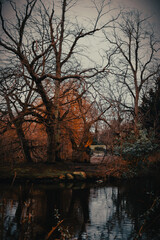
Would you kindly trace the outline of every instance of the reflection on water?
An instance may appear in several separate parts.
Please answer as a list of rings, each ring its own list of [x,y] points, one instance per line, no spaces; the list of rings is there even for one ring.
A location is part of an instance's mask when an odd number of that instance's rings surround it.
[[[57,220],[55,216],[55,210],[56,208],[59,214],[59,219],[64,219],[61,231],[65,232],[67,228],[72,236],[68,239],[74,239],[85,240],[83,239],[96,240],[104,239],[107,240],[125,240],[134,239],[135,233],[137,233],[141,225],[139,218],[151,205],[155,197],[159,195],[160,184],[152,180],[143,181],[137,180],[137,181],[125,183],[119,185],[89,186],[84,183],[81,185],[48,185],[31,185],[27,184],[23,185],[16,185],[11,188],[11,187],[5,184],[0,184],[0,239],[5,240],[44,240],[47,235],[53,227],[57,225]],[[149,226],[143,231],[142,239],[155,240],[160,239],[159,220]],[[49,239],[60,239],[61,233],[57,230],[55,230]]]
[[[105,188],[97,189],[96,193],[95,191],[96,190],[92,189],[91,193],[96,196],[91,199],[90,204],[91,222],[89,228],[89,233],[90,239],[131,239],[132,235],[134,232],[134,221],[127,212],[127,201],[123,198],[121,202],[119,190],[117,187],[107,187],[109,188]]]

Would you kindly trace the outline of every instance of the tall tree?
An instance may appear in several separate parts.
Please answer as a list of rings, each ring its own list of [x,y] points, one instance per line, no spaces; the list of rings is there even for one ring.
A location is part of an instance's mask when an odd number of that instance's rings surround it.
[[[160,68],[160,61],[158,53],[160,49],[159,48],[159,42],[157,39],[151,24],[149,24],[149,18],[144,18],[140,12],[136,11],[132,11],[128,12],[123,12],[120,19],[116,23],[115,21],[111,32],[104,31],[105,38],[111,47],[112,45],[111,52],[112,54],[113,52],[110,70],[110,74],[113,74],[118,82],[122,84],[124,90],[128,91],[128,98],[130,103],[133,107],[134,129],[135,133],[138,134],[139,107],[141,97],[144,91],[146,91],[148,84],[151,84],[153,78],[158,72]],[[111,56],[108,49],[107,55]]]
[[[28,110],[29,110],[28,106],[32,104],[33,99],[34,99],[32,88],[29,88],[25,83],[18,73],[17,68],[16,70],[9,67],[8,68],[2,69],[1,68],[0,75],[0,85],[1,109],[0,111],[2,116],[7,116],[5,119],[7,120],[5,126],[3,123],[3,129],[2,134],[6,131],[12,126],[12,128],[15,128],[20,144],[24,159],[27,162],[32,162],[29,145],[28,139],[26,138],[24,129],[23,125],[26,120],[25,121],[25,116],[29,113]]]
[[[4,62],[12,65],[14,61],[20,66],[22,75],[29,80],[27,82],[34,82],[34,90],[38,93],[42,100],[45,110],[45,124],[47,136],[47,156],[48,162],[53,162],[60,159],[60,128],[59,119],[61,118],[59,104],[61,85],[71,79],[82,82],[89,78],[93,78],[98,74],[105,72],[106,66],[101,68],[96,65],[89,68],[82,67],[79,52],[83,57],[83,51],[85,54],[85,50],[80,44],[82,39],[93,36],[97,32],[107,25],[110,21],[104,25],[99,24],[101,17],[104,16],[103,8],[105,5],[105,1],[103,0],[99,7],[93,2],[95,4],[97,12],[97,16],[94,22],[90,23],[89,27],[84,26],[71,18],[69,12],[76,3],[74,0],[69,1],[65,0],[61,1],[44,2],[40,0],[27,0],[24,4],[20,4],[20,10],[14,1],[9,1],[10,5],[10,9],[11,19],[7,19],[7,17],[3,11],[3,4],[0,2],[0,15],[2,31],[0,41],[1,53],[5,53],[6,58]],[[50,86],[54,86],[54,91],[52,92],[48,90],[46,82],[49,82]],[[65,115],[67,117],[67,111]]]

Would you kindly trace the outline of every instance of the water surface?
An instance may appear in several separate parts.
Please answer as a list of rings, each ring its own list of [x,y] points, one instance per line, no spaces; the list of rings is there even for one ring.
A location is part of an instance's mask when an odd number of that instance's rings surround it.
[[[99,184],[91,185],[83,183],[79,184],[50,184],[46,185],[42,184],[37,185],[33,184],[17,184],[12,186],[5,184],[0,184],[0,239],[5,240],[44,240],[48,233],[51,231],[52,227],[57,225],[58,221],[64,220],[59,230],[54,231],[49,239],[60,239],[60,235],[68,236],[69,239],[75,239],[84,240],[82,239],[97,240],[103,239],[108,240],[125,240],[134,239],[135,234],[138,232],[142,224],[140,217],[152,204],[155,197],[160,195],[160,183],[155,179],[147,179],[120,183],[122,184]],[[156,240],[160,239],[160,218],[157,218],[155,222],[151,222],[144,230],[141,239],[145,240]]]

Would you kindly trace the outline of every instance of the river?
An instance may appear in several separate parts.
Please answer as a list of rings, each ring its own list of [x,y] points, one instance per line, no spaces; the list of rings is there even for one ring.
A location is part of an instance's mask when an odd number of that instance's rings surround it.
[[[52,239],[60,239],[77,239],[82,240],[86,239],[93,240],[132,240],[142,225],[142,216],[152,204],[156,196],[160,196],[160,182],[156,179],[137,179],[116,184],[106,183],[105,184],[100,182],[95,184],[84,183],[74,183],[66,184],[62,183],[52,184],[15,184],[12,186],[8,184],[0,184],[0,239],[5,240],[37,240]],[[155,221],[153,220],[143,228],[141,240],[156,240],[160,239],[160,216]],[[58,224],[62,219],[63,221],[56,230],[51,232],[52,228]]]

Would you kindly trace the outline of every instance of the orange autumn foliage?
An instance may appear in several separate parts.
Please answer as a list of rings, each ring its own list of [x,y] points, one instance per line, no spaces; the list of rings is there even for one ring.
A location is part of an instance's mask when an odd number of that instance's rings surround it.
[[[83,145],[85,149],[91,144],[92,140],[92,135],[87,129],[88,123],[92,118],[92,113],[93,109],[88,99],[83,97],[78,91],[75,83],[69,81],[69,83],[61,85],[61,89],[59,99],[59,119],[60,141],[60,153],[62,159],[71,159],[72,155],[73,147],[70,136],[71,132],[77,147]],[[47,161],[47,138],[45,122],[38,122],[39,120],[36,116],[32,115],[27,115],[22,125],[26,140],[28,141],[30,149],[32,159],[36,162],[41,161]],[[3,145],[5,145],[5,152],[13,152],[15,148],[20,152],[15,152],[16,163],[20,158],[23,162],[23,155],[20,148],[20,143],[15,129],[9,129],[3,136]],[[46,115],[46,109],[41,100],[37,98],[34,104],[35,108],[34,111],[39,114],[45,119]],[[8,151],[7,148],[13,148],[13,151]],[[52,91],[52,87],[50,85],[50,92]],[[54,97],[53,99],[53,107],[54,105]],[[11,157],[7,157],[8,159]]]
[[[70,82],[61,86],[61,89],[59,99],[59,122],[60,136],[61,158],[64,159],[71,158],[72,156],[73,147],[70,138],[70,133],[72,132],[73,137],[76,144],[77,146],[81,145],[84,138],[85,130],[88,121],[92,118],[91,111],[92,109],[90,104],[89,101],[84,98],[78,93],[77,88],[74,83]],[[28,137],[35,141],[41,142],[46,145],[46,137],[45,128],[43,124],[32,124],[30,130],[30,137],[28,132]],[[90,145],[92,141],[92,137],[89,133],[87,137],[89,139],[85,140],[84,145],[86,147]],[[41,106],[41,111],[43,110],[44,111],[43,115],[45,115],[45,108],[39,101],[39,104],[37,104]]]

